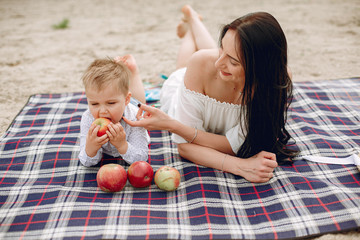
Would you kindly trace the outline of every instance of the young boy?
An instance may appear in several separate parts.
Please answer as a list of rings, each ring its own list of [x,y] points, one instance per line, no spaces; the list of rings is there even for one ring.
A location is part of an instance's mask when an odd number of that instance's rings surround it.
[[[130,164],[136,161],[147,161],[148,157],[148,146],[150,138],[146,129],[138,127],[131,127],[122,120],[123,116],[129,119],[136,120],[136,115],[138,111],[138,107],[132,104],[134,100],[130,91],[134,89],[134,97],[145,103],[145,95],[141,80],[139,79],[138,70],[135,60],[130,54],[122,57],[118,57],[113,60],[109,59],[103,59],[95,60],[86,70],[82,78],[88,103],[89,109],[83,113],[81,121],[80,138],[80,148],[79,159],[84,166],[93,166],[100,162],[103,153],[116,157],[121,156],[126,162]],[[95,119],[100,117],[109,118],[111,122],[105,135],[98,137],[97,133],[100,127],[96,125],[92,124]]]

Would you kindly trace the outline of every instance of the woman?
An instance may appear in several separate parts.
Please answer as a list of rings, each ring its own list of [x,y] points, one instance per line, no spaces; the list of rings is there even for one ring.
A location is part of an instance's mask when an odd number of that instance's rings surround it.
[[[277,161],[293,156],[295,153],[285,148],[290,137],[285,127],[287,110],[292,94],[292,84],[287,68],[287,44],[283,31],[274,17],[267,13],[253,13],[237,19],[223,28],[220,37],[220,48],[218,48],[203,24],[200,17],[190,6],[186,5],[182,9],[184,17],[178,28],[178,35],[182,40],[178,57],[177,66],[178,70],[173,73],[165,83],[162,90],[161,102],[163,111],[142,104],[138,113],[138,121],[129,121],[125,119],[131,126],[140,126],[152,130],[167,130],[173,133],[172,140],[178,144],[178,151],[181,156],[197,164],[218,169],[241,176],[251,182],[266,182],[273,177],[273,171],[278,165]]]

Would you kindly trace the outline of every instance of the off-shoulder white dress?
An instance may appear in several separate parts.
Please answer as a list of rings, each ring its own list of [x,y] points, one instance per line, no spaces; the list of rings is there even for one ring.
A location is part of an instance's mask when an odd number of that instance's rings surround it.
[[[218,101],[215,99],[197,92],[187,89],[184,84],[184,76],[187,68],[183,68],[173,72],[164,83],[161,92],[160,101],[162,110],[166,112],[172,117],[178,120],[182,123],[188,126],[195,127],[200,130],[226,136],[231,146],[234,153],[236,153],[244,141],[244,137],[240,125],[241,124],[240,117],[241,105],[232,104]],[[186,143],[187,141],[178,135],[173,133],[172,140],[177,143]]]

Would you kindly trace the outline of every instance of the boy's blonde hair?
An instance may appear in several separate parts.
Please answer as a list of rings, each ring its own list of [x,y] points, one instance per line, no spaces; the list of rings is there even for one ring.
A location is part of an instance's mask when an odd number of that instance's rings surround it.
[[[102,90],[110,84],[115,84],[114,86],[118,88],[117,90],[121,91],[126,97],[129,91],[129,83],[131,75],[130,71],[124,63],[120,62],[116,62],[111,59],[97,59],[92,62],[83,74],[82,79],[85,89],[85,90],[89,88],[94,88],[100,91]]]

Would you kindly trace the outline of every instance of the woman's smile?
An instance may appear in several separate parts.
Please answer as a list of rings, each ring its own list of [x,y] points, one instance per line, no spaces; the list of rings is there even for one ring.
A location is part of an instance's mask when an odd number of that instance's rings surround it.
[[[223,76],[228,77],[226,76],[230,76],[233,74],[225,72],[221,70],[220,71],[220,72]]]

